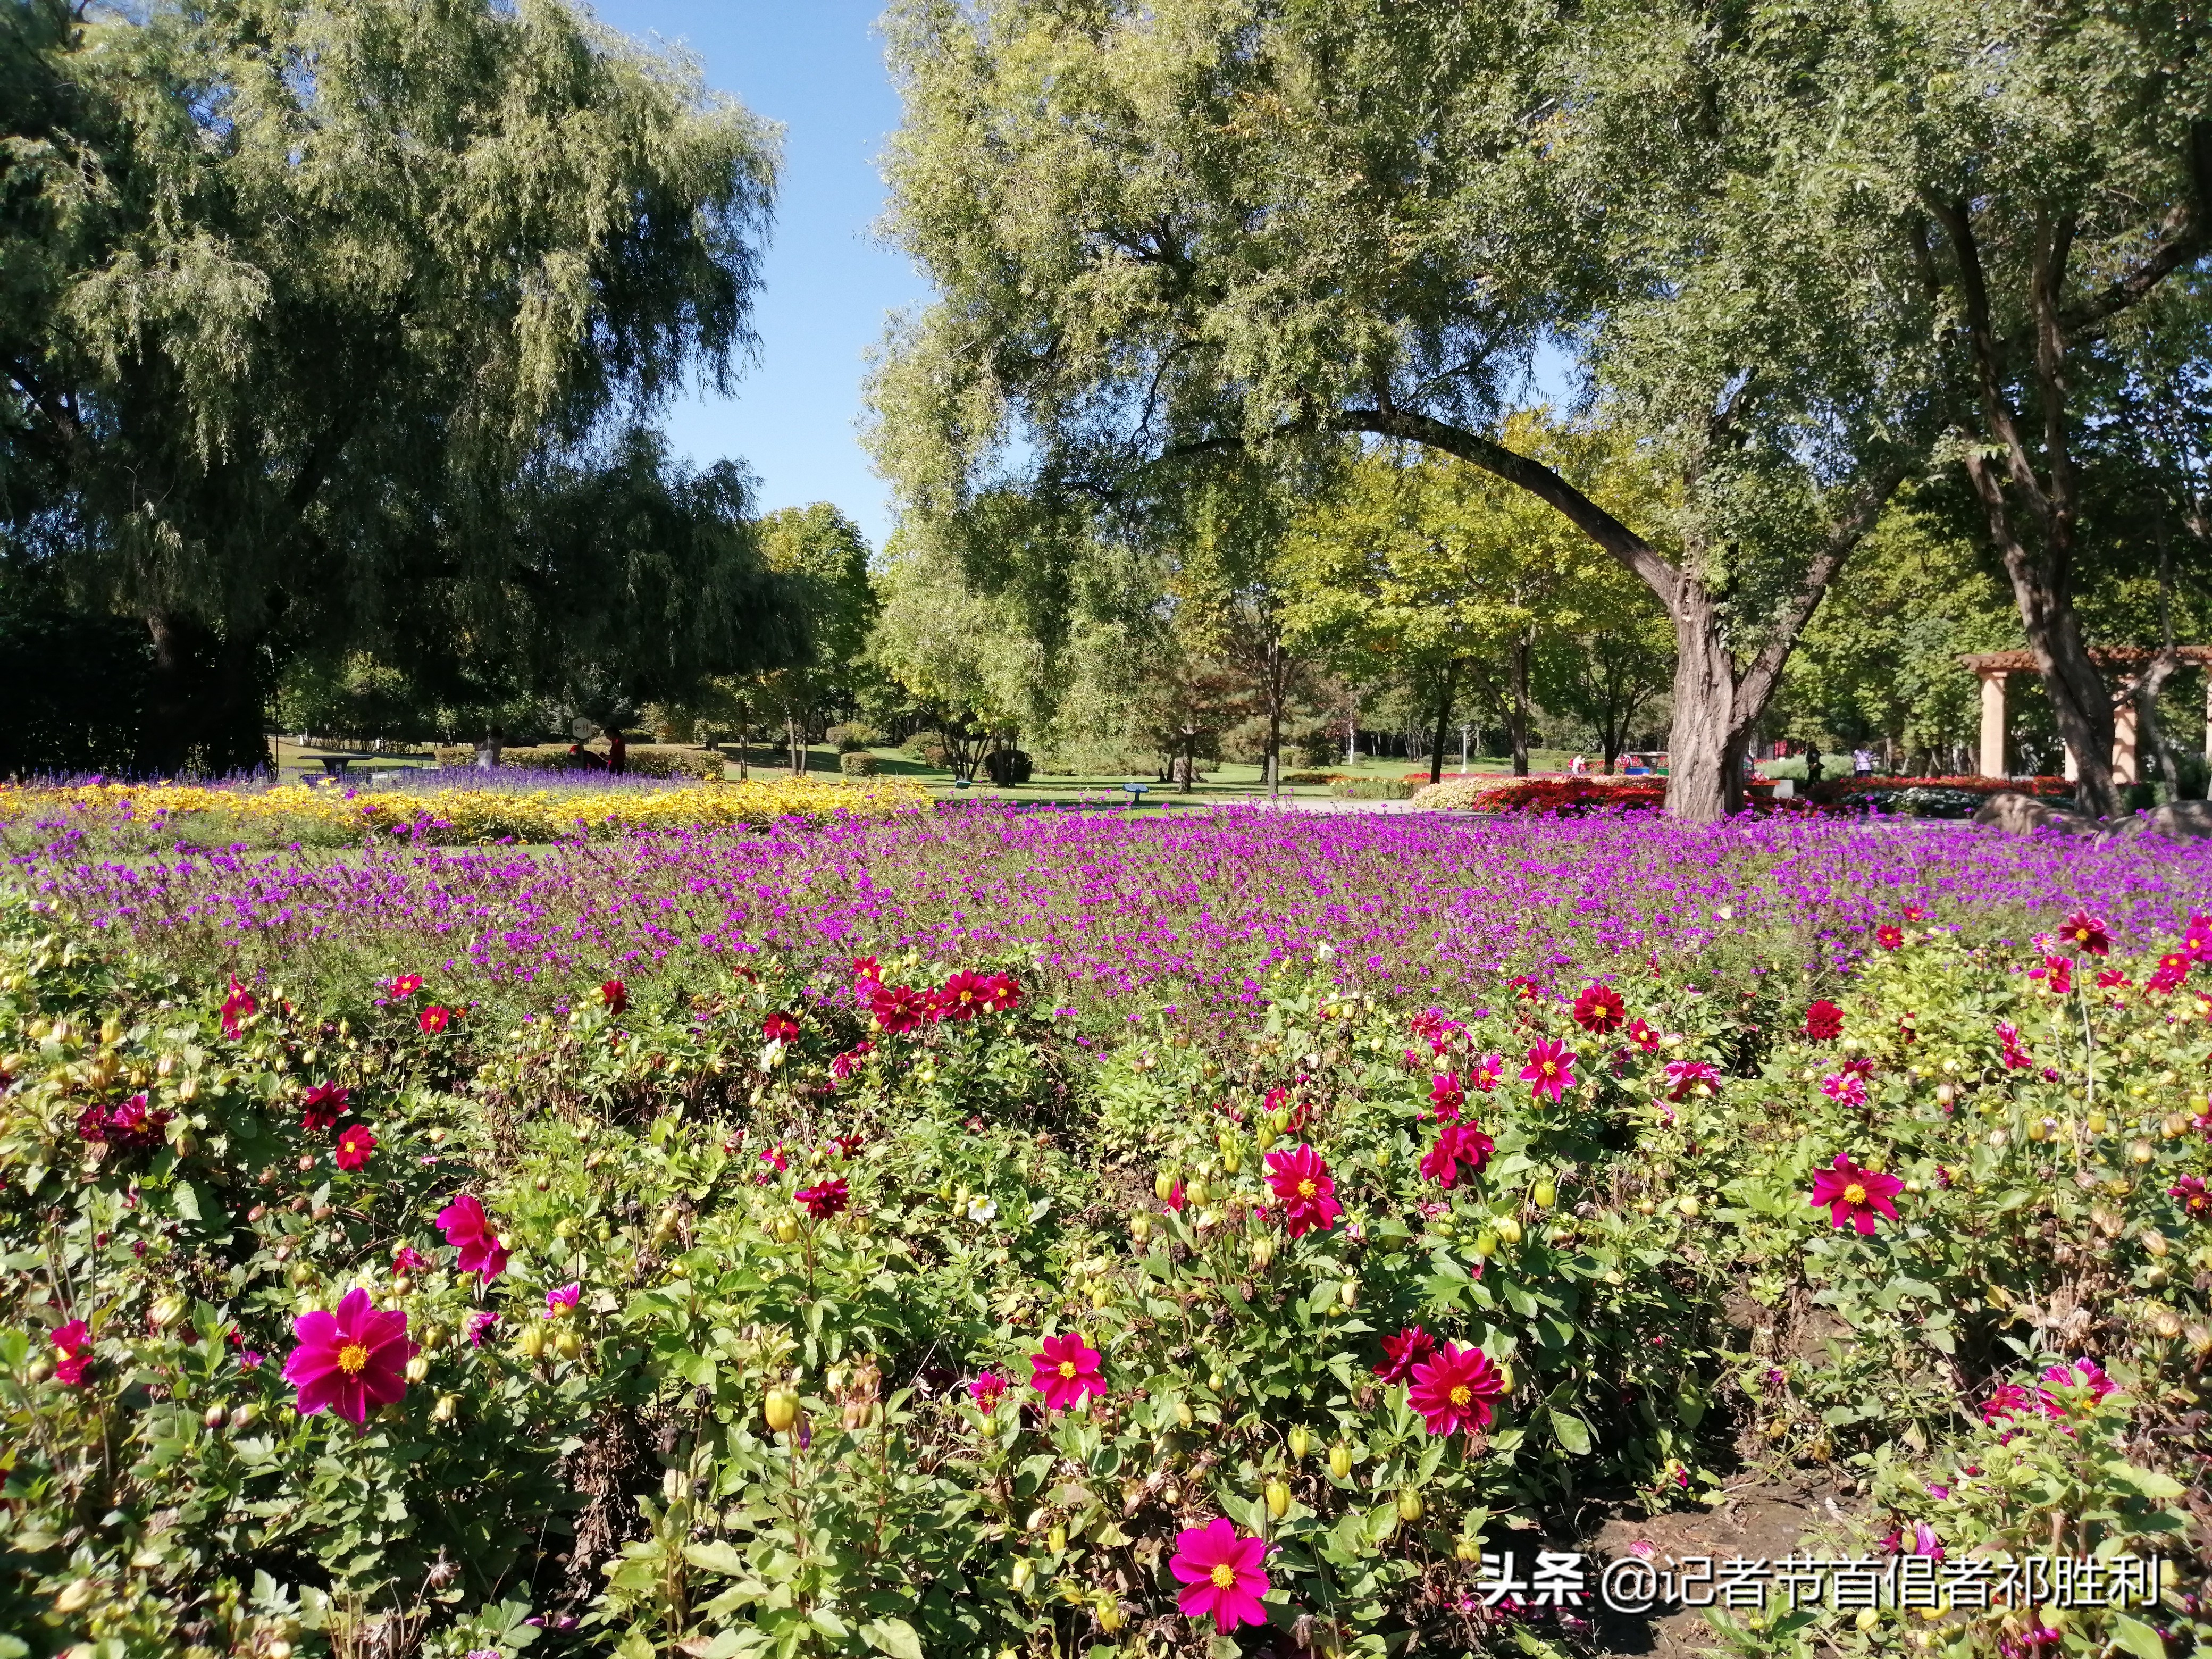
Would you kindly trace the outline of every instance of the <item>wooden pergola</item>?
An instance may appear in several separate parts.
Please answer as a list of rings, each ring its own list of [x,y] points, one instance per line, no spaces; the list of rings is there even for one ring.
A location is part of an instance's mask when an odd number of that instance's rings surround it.
[[[2039,672],[2033,653],[2025,649],[1964,654],[1959,660],[1981,680],[1980,775],[2006,777],[2007,721],[2004,684],[2010,674]],[[2136,707],[2131,697],[2115,704],[2112,768],[2115,783],[2132,783],[2141,781],[2137,758]],[[2154,647],[2094,648],[2088,653],[2100,669],[2136,670],[2160,653]],[[2212,645],[2174,647],[2174,654],[2181,662],[2212,668]],[[2212,673],[2207,673],[2205,757],[2212,761]],[[2069,747],[2065,757],[2065,775],[2070,779],[2078,775],[2078,763]]]

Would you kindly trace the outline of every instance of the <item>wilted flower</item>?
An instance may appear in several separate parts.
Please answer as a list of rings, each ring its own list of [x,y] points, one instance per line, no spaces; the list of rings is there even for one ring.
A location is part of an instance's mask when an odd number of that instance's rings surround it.
[[[1709,1093],[1718,1086],[1720,1078],[1717,1068],[1708,1062],[1676,1060],[1668,1062],[1665,1069],[1666,1094],[1668,1100],[1680,1103],[1702,1090]]]
[[[1811,1206],[1829,1207],[1833,1227],[1852,1226],[1863,1236],[1875,1231],[1875,1213],[1899,1219],[1892,1200],[1903,1188],[1903,1181],[1887,1174],[1864,1170],[1855,1164],[1846,1154],[1838,1153],[1831,1168],[1815,1170]]]
[[[1313,1229],[1332,1230],[1343,1208],[1334,1195],[1334,1181],[1326,1162],[1309,1146],[1302,1144],[1292,1151],[1271,1152],[1267,1157],[1267,1179],[1274,1195],[1284,1203],[1286,1230],[1293,1239]]]
[[[598,993],[600,1002],[611,1015],[618,1017],[627,1011],[627,994],[625,982],[618,978],[612,978],[602,983]]]
[[[149,1096],[143,1091],[104,1110],[96,1102],[87,1106],[76,1120],[76,1133],[84,1141],[109,1145],[120,1152],[144,1152],[161,1145],[171,1115],[167,1109],[148,1110]]]
[[[1503,1397],[1506,1392],[1501,1374],[1480,1347],[1464,1347],[1448,1342],[1438,1356],[1415,1367],[1407,1402],[1424,1417],[1429,1434],[1439,1437],[1488,1427],[1492,1417],[1491,1401]]]
[[[1463,1164],[1469,1176],[1481,1173],[1495,1147],[1492,1139],[1472,1122],[1452,1122],[1441,1127],[1437,1141],[1420,1163],[1419,1170],[1424,1178],[1433,1179],[1448,1190],[1455,1185]]]
[[[485,1338],[498,1322],[498,1316],[494,1312],[480,1310],[471,1312],[468,1320],[468,1337],[472,1346],[481,1346]]]
[[[1087,1395],[1103,1395],[1106,1391],[1100,1369],[1101,1355],[1085,1344],[1080,1334],[1071,1332],[1044,1339],[1041,1352],[1031,1356],[1033,1372],[1030,1386],[1040,1393],[1048,1411],[1069,1409]]]
[[[300,1316],[294,1322],[298,1345],[287,1359],[283,1375],[297,1389],[296,1407],[306,1417],[330,1409],[359,1425],[365,1422],[368,1407],[397,1403],[406,1389],[405,1364],[415,1347],[406,1338],[407,1317],[404,1312],[374,1310],[365,1290],[349,1291],[334,1313],[317,1310]]]
[[[2002,1061],[2008,1070],[2029,1069],[2033,1066],[2033,1059],[2021,1042],[2018,1030],[2011,1022],[2000,1020],[1996,1024],[1996,1031],[2000,1040]]]
[[[1218,1634],[1225,1636],[1243,1625],[1265,1625],[1267,1614],[1261,1598],[1271,1586],[1264,1569],[1267,1546],[1258,1538],[1240,1537],[1226,1517],[1217,1517],[1205,1528],[1190,1528],[1178,1532],[1176,1553],[1170,1559],[1170,1570],[1185,1588],[1178,1595],[1178,1609],[1192,1619],[1213,1618]]]

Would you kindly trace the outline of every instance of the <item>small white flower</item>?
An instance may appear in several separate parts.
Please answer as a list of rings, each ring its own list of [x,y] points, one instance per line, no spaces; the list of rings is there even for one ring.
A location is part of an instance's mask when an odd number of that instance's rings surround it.
[[[974,1222],[985,1223],[994,1219],[998,1212],[995,1202],[987,1198],[976,1198],[970,1201],[967,1209],[968,1218]]]

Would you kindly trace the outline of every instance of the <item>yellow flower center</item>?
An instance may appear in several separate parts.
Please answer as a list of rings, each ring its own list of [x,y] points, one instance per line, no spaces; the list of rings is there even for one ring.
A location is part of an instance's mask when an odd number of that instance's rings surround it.
[[[1212,1569],[1211,1580],[1213,1585],[1219,1589],[1226,1590],[1235,1587],[1237,1577],[1234,1568],[1226,1563],[1218,1565]]]
[[[1449,1398],[1453,1405],[1462,1407],[1468,1406],[1471,1401],[1472,1396],[1470,1387],[1462,1383],[1453,1388],[1449,1392]]]
[[[1865,1204],[1868,1197],[1867,1190],[1862,1183],[1852,1182],[1845,1188],[1843,1197],[1849,1205],[1857,1206]]]
[[[1547,1060],[1540,1063],[1540,1070],[1543,1075],[1548,1078],[1556,1074],[1556,1066],[1553,1062]]]
[[[1300,1197],[1310,1199],[1315,1196],[1317,1189],[1316,1182],[1310,1178],[1300,1181],[1297,1189]]]
[[[341,1347],[337,1357],[337,1369],[349,1375],[356,1375],[365,1370],[369,1358],[368,1350],[358,1342],[347,1344]]]
[[[1073,1380],[1079,1374],[1077,1365],[1072,1361],[1064,1361],[1059,1368],[1059,1373],[1064,1379]]]

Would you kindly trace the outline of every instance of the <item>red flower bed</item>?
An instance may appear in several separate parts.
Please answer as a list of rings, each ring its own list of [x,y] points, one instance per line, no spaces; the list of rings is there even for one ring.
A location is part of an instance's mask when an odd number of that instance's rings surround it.
[[[1524,778],[1484,790],[1470,805],[1472,811],[1488,811],[1583,812],[1608,809],[1657,809],[1664,803],[1664,780],[1604,782],[1591,779],[1555,775]]]

